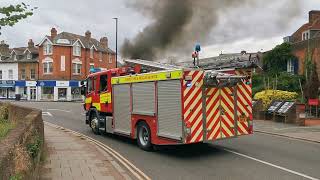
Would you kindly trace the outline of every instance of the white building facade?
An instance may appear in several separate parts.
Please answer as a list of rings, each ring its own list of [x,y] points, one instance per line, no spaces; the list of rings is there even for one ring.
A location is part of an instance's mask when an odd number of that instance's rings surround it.
[[[2,60],[1,62],[0,60],[0,98],[3,99],[14,99],[15,97],[15,83],[18,79],[18,63],[14,61],[6,61]]]

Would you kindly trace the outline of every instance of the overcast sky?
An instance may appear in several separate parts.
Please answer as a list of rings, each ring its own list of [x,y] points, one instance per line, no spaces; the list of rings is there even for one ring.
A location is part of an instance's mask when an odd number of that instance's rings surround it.
[[[119,49],[125,38],[131,39],[146,26],[153,21],[126,4],[132,0],[28,0],[23,1],[33,6],[38,7],[33,16],[20,22],[13,27],[8,27],[2,28],[0,39],[6,41],[12,47],[25,46],[31,37],[38,44],[45,35],[49,35],[51,27],[56,27],[59,32],[65,31],[79,34],[83,34],[87,30],[91,31],[93,37],[99,39],[103,36],[109,37],[109,46],[115,50],[115,22],[112,18],[119,17]],[[320,10],[320,4],[319,0],[272,0],[268,1],[262,0],[257,0],[254,2],[258,2],[256,6],[244,5],[228,10],[219,12],[219,23],[212,30],[211,34],[203,34],[208,40],[204,43],[203,56],[217,56],[220,52],[227,53],[238,52],[245,50],[253,52],[269,50],[277,44],[281,43],[284,36],[290,35],[304,23],[308,22],[308,11],[313,9]],[[1,7],[9,2],[13,4],[22,1],[18,0],[2,0],[0,3]],[[188,57],[188,54],[182,56]],[[279,18],[285,16],[287,18]]]

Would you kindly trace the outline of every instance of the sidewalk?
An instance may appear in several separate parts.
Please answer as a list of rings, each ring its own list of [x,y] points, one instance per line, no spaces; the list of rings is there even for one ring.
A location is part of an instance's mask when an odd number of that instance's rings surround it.
[[[310,141],[320,143],[320,126],[307,127],[299,126],[291,124],[286,124],[277,122],[261,120],[254,120],[254,131],[256,132],[260,132],[270,134],[277,135],[294,138],[297,139]]]
[[[103,151],[92,143],[82,138],[75,135],[53,127],[45,125],[45,141],[47,146],[47,150],[46,161],[43,166],[40,173],[40,179],[47,180],[63,179],[64,180],[72,179],[77,180],[114,180],[131,179],[129,176],[110,155]]]

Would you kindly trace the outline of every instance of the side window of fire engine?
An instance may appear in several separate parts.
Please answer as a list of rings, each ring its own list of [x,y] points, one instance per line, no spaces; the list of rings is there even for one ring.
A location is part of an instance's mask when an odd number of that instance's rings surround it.
[[[100,92],[104,92],[107,91],[107,87],[108,83],[107,82],[108,80],[107,75],[101,75],[100,78],[100,90],[99,88]]]
[[[88,78],[87,83],[87,89],[88,93],[92,92],[94,90],[93,85],[93,79],[92,78]]]

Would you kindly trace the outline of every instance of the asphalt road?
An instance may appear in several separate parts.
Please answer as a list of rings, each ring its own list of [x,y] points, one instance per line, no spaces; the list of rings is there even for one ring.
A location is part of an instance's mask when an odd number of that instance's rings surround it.
[[[268,179],[286,179],[290,180],[301,179],[320,179],[320,144],[305,142],[286,138],[267,135],[256,133],[254,135],[242,137],[234,139],[218,141],[212,144],[202,144],[160,147],[159,151],[151,152],[146,152],[139,149],[134,141],[113,135],[105,135],[97,136],[92,133],[90,128],[85,123],[85,118],[83,109],[80,103],[34,102],[19,102],[20,105],[43,109],[43,120],[80,132],[104,143],[117,151],[139,168],[146,174],[153,179],[220,179],[245,180],[257,179],[261,180]]]

